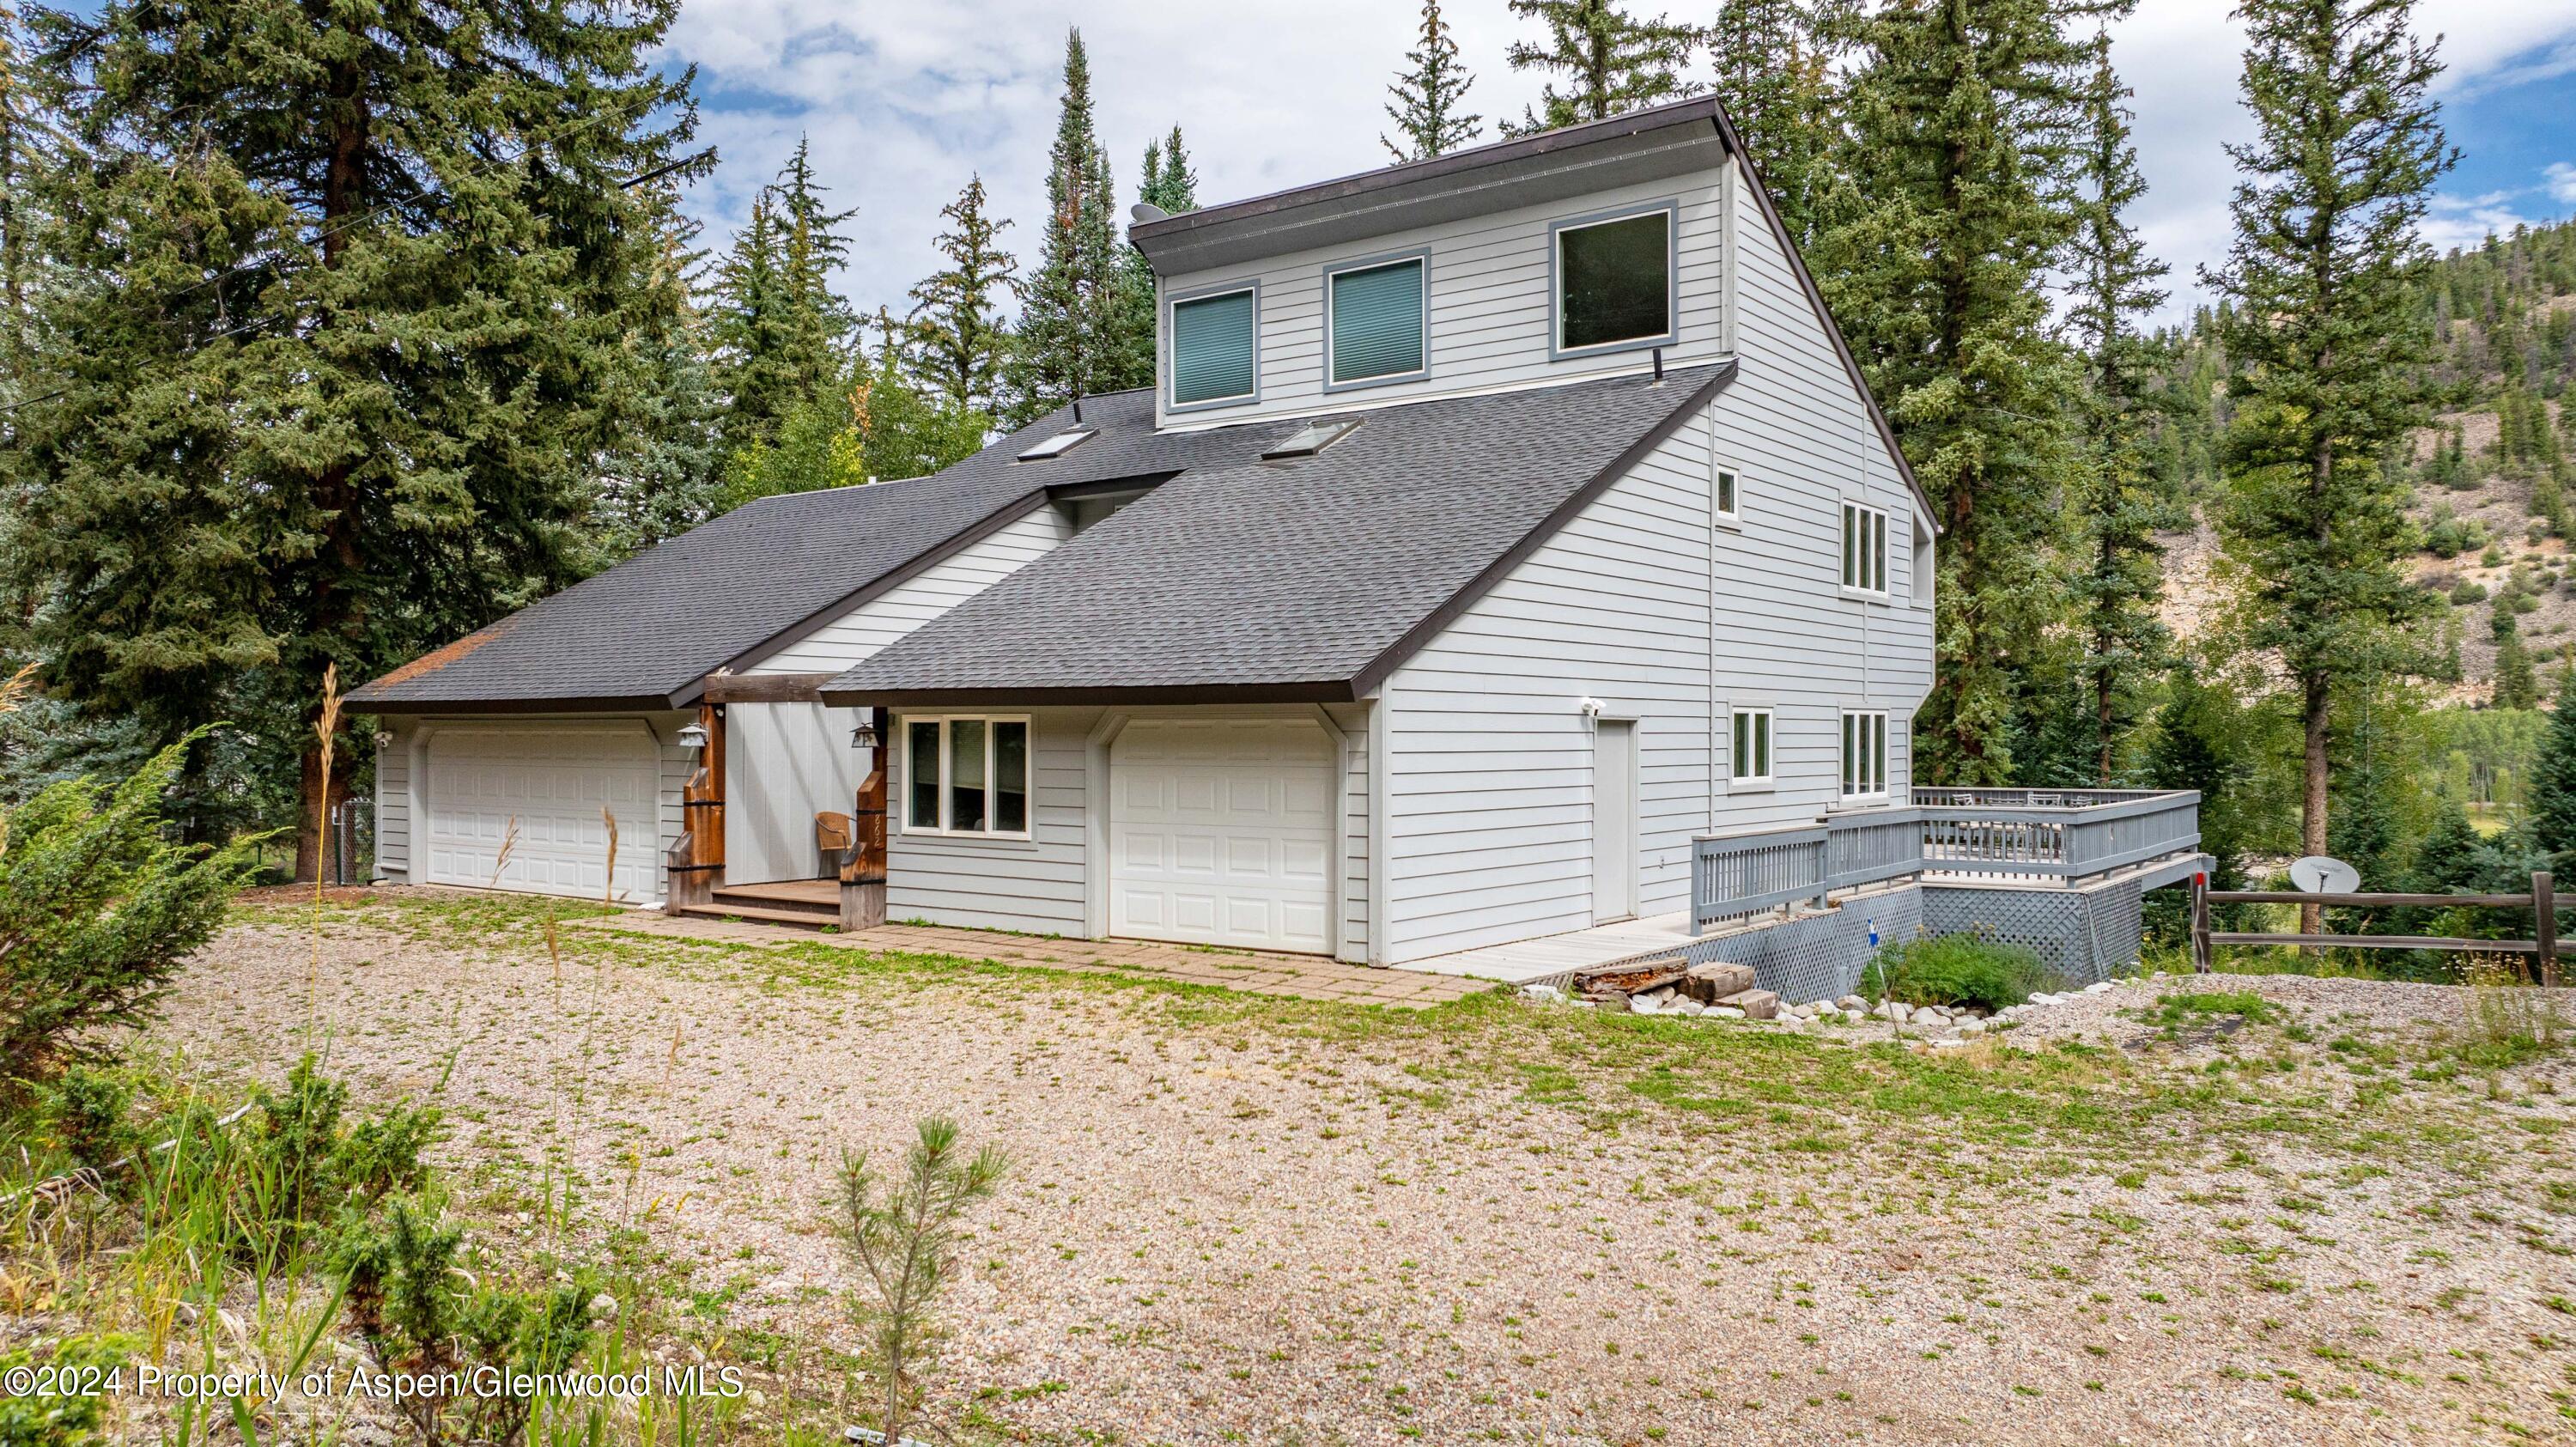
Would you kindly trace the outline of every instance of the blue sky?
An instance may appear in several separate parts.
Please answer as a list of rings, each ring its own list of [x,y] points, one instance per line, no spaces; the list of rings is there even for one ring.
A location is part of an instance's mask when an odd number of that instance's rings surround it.
[[[801,134],[809,135],[838,205],[858,207],[846,291],[859,305],[894,304],[932,265],[936,211],[980,170],[1001,214],[1022,220],[1004,240],[1025,257],[1035,249],[1027,219],[1039,214],[1066,27],[1079,24],[1091,51],[1100,118],[1123,198],[1131,198],[1143,144],[1179,122],[1195,155],[1203,200],[1225,200],[1380,165],[1383,88],[1412,41],[1415,10],[1409,0],[1253,0],[1183,5],[1164,0],[963,0],[893,5],[876,0],[688,0],[666,48],[669,63],[698,65],[707,137],[725,163],[688,201],[719,242]],[[2465,153],[2427,230],[2438,245],[2472,244],[2487,226],[2576,214],[2576,129],[2567,118],[2576,83],[2576,0],[2448,0],[2421,13],[2444,32],[2446,123]],[[2137,216],[2150,242],[2175,268],[2174,316],[2197,296],[2193,268],[2224,251],[2229,166],[2219,147],[2248,129],[2235,97],[2238,38],[2226,0],[2148,0],[2115,33],[2116,59],[2135,88],[2141,162],[2151,189]],[[1537,94],[1538,79],[1510,72],[1502,52],[1522,28],[1500,0],[1454,0],[1445,8],[1476,81],[1468,103],[1488,117],[1515,113]],[[1715,4],[1673,8],[1683,19]]]

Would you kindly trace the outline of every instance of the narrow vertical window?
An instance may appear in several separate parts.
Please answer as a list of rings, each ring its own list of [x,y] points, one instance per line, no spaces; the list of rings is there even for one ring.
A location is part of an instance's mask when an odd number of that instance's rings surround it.
[[[1712,510],[1721,521],[1733,521],[1739,516],[1739,472],[1732,464],[1721,460],[1713,463],[1711,485]]]
[[[907,748],[905,765],[907,808],[905,820],[908,827],[920,829],[940,828],[941,766],[941,722],[932,720],[909,720],[906,726]]]
[[[992,726],[993,748],[993,829],[1000,833],[1020,833],[1028,830],[1028,724],[1021,721],[996,721]]]
[[[1887,513],[1861,504],[1847,502],[1842,505],[1842,547],[1841,566],[1842,584],[1845,590],[1883,595],[1888,591],[1887,568]]]
[[[988,829],[987,780],[989,776],[986,725],[982,719],[954,719],[949,722],[949,829],[958,832],[984,832]]]

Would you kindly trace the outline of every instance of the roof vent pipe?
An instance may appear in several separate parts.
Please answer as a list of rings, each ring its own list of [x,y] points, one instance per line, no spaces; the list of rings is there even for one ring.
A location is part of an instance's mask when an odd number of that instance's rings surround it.
[[[1658,383],[1664,381],[1664,367],[1663,348],[1659,346],[1652,350],[1654,380]]]
[[[1081,399],[1078,395],[1072,402],[1072,421],[1079,426],[1083,421],[1081,406]]]

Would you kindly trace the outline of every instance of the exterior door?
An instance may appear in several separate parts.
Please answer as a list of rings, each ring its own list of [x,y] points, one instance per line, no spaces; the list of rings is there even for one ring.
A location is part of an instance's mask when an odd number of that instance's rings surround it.
[[[1110,932],[1116,936],[1321,954],[1330,950],[1335,753],[1321,727],[1303,720],[1144,720],[1129,723],[1112,746],[1110,777]]]
[[[507,889],[643,904],[659,899],[658,757],[649,732],[639,723],[548,723],[454,726],[435,730],[427,743],[425,879],[431,883]],[[616,828],[612,888],[610,820]]]
[[[1631,918],[1636,914],[1636,879],[1639,849],[1637,826],[1638,798],[1636,726],[1632,721],[1599,720],[1594,737],[1594,855],[1593,916],[1595,924]]]

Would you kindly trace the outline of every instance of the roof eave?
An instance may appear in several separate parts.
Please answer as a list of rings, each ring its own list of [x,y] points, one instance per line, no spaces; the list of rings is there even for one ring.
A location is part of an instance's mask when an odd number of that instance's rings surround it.
[[[1001,707],[1285,703],[1346,703],[1358,698],[1349,679],[1255,683],[1210,683],[1057,687],[1000,686],[996,687],[890,688],[825,685],[819,692],[827,706],[908,709],[943,707]]]
[[[362,691],[349,695],[345,701],[348,712],[385,717],[421,717],[462,715],[669,712],[690,706],[699,690],[694,683],[678,693],[547,698],[503,697],[477,699],[411,699],[368,697]]]

